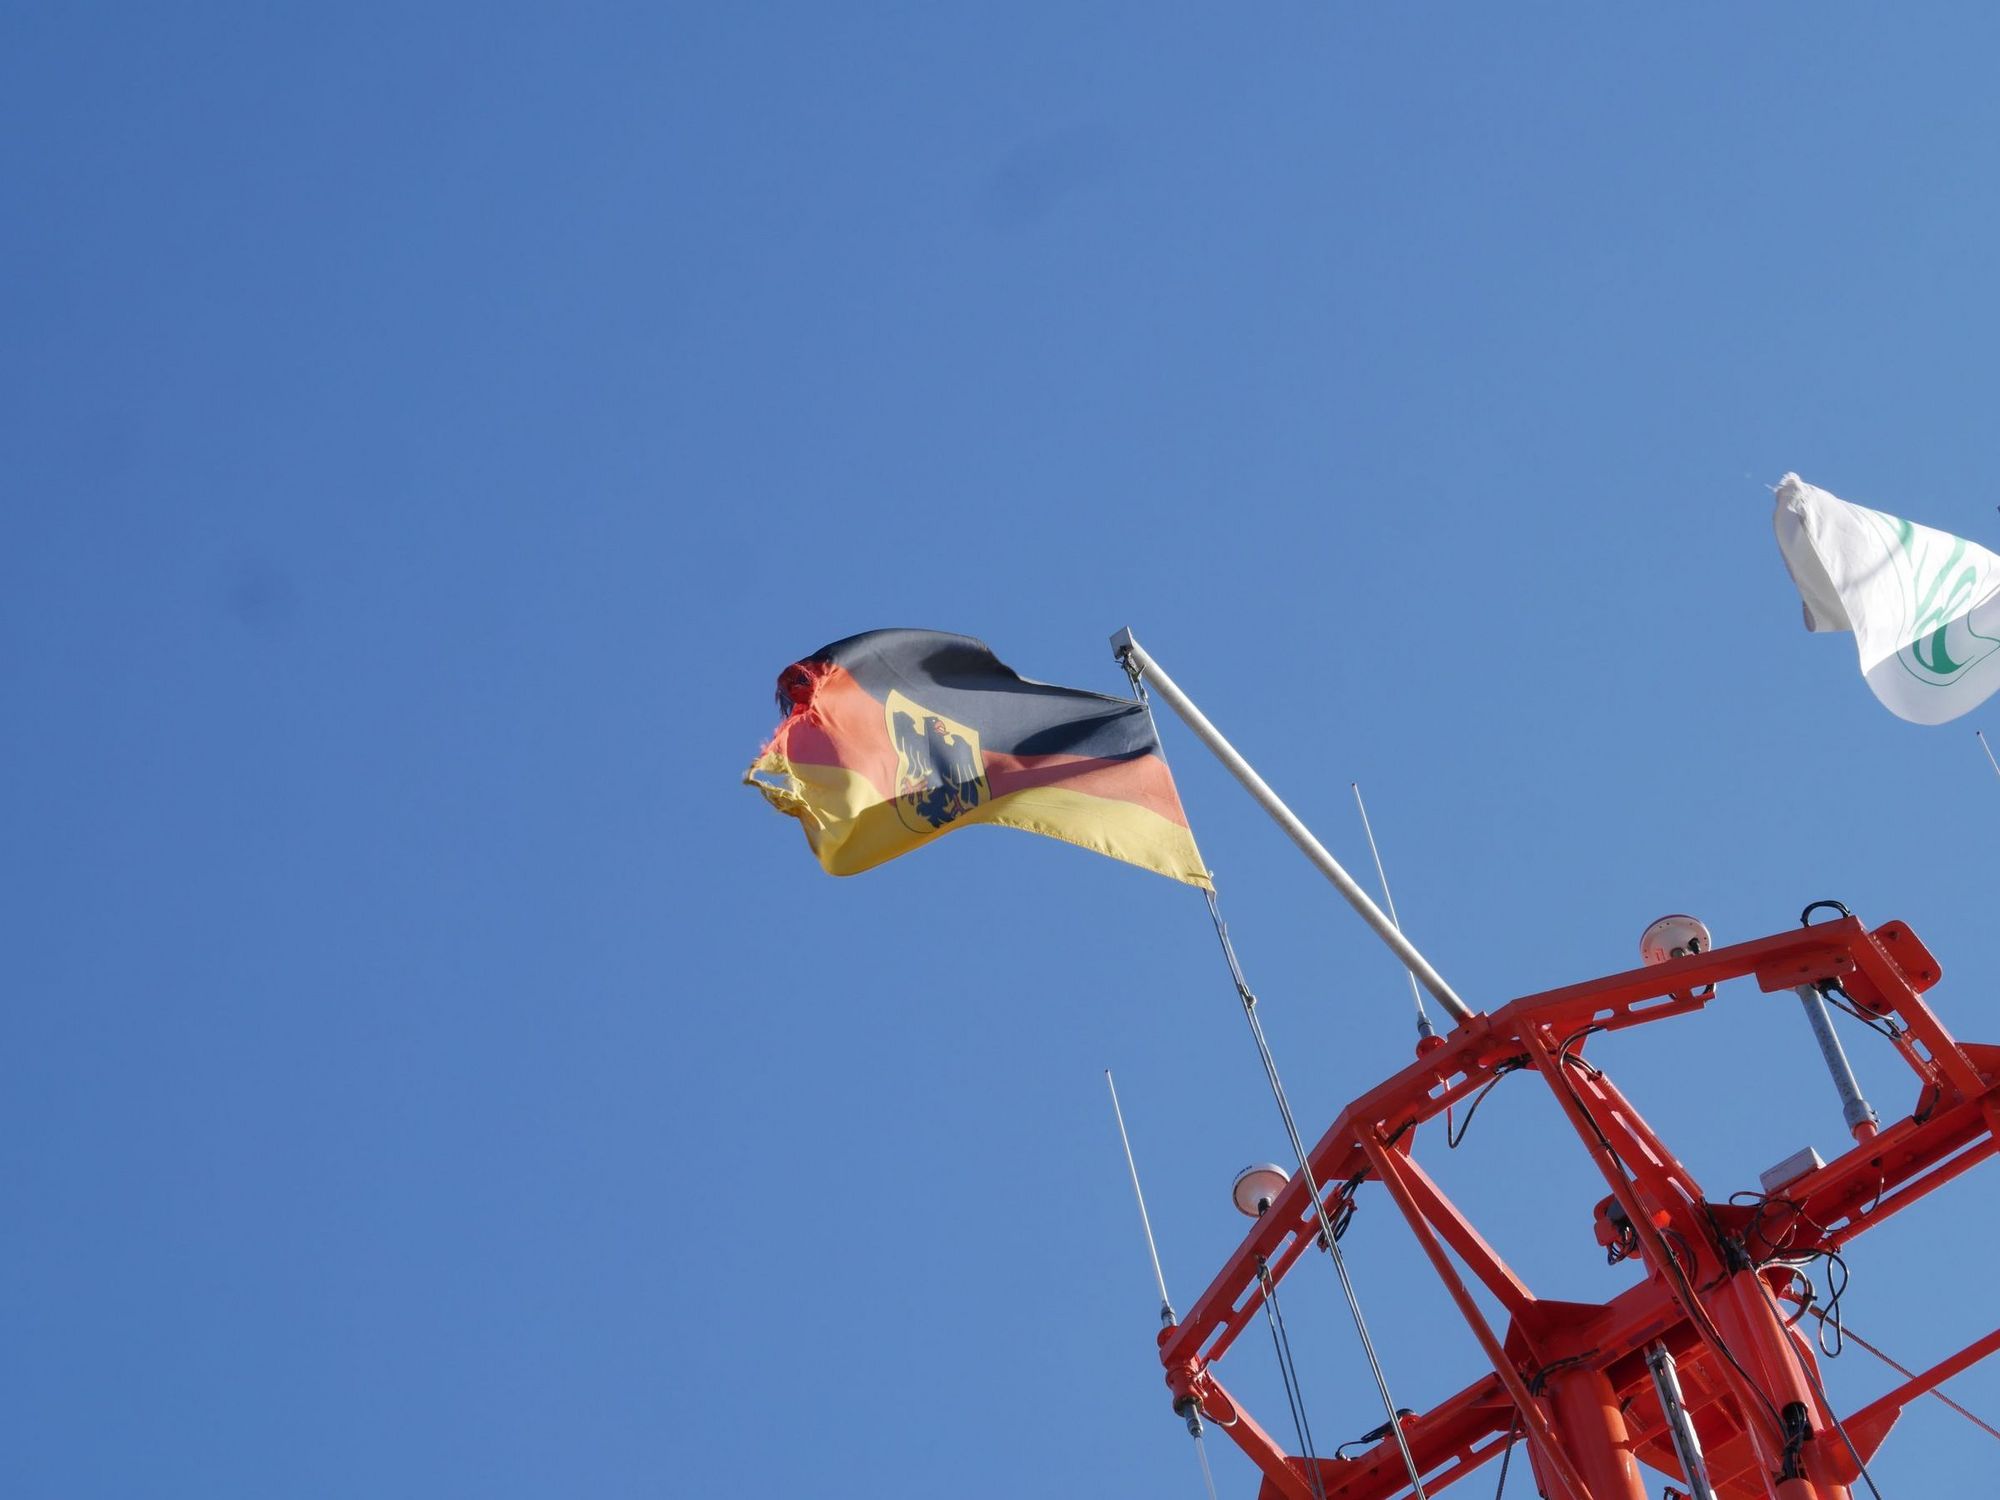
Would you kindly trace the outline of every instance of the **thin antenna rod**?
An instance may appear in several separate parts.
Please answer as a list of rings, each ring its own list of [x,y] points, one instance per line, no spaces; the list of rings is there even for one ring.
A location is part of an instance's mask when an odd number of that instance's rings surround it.
[[[1979,739],[1989,761],[1995,769],[1996,776],[2000,776],[2000,760],[1996,760],[1992,749],[1981,730],[1976,730],[1975,734]]]
[[[1163,1326],[1172,1326],[1178,1319],[1168,1295],[1154,1237],[1112,1072],[1107,1067],[1104,1071],[1128,1167],[1161,1300],[1161,1321]],[[1185,1414],[1208,1500],[1217,1500],[1217,1493],[1205,1446],[1198,1405]]]
[[[1172,1325],[1177,1317],[1169,1297],[1127,1130],[1111,1070],[1107,1068],[1104,1073],[1109,1090],[1131,1180],[1141,1217],[1148,1250],[1160,1295],[1162,1325]]]
[[[1194,1436],[1194,1445],[1205,1486],[1208,1500],[1217,1500],[1217,1491],[1215,1486],[1202,1435],[1198,1431]]]
[[[1367,810],[1357,782],[1350,782],[1355,797],[1369,847],[1378,875],[1390,921],[1400,931],[1400,923]],[[1421,1035],[1426,1037],[1435,1036],[1435,1030],[1428,1016],[1415,973],[1406,966],[1406,976],[1409,982],[1417,1014],[1417,1027]]]

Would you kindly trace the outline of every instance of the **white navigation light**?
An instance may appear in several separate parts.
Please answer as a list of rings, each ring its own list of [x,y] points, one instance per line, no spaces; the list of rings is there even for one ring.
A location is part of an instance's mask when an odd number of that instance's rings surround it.
[[[1645,929],[1640,942],[1642,958],[1648,966],[1696,953],[1710,951],[1712,944],[1709,928],[1697,918],[1684,914],[1672,914],[1656,920]]]
[[[1289,1175],[1282,1167],[1267,1163],[1249,1166],[1242,1170],[1234,1180],[1232,1198],[1239,1211],[1252,1218],[1260,1217],[1276,1199],[1289,1180]]]

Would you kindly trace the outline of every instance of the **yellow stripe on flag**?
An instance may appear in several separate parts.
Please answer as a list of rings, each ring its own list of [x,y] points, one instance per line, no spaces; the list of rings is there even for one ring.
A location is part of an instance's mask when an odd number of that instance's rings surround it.
[[[832,875],[851,875],[868,870],[966,824],[983,823],[1016,828],[1064,841],[1207,890],[1211,883],[1188,828],[1132,802],[1095,796],[1056,785],[1032,787],[994,798],[936,829],[913,830],[867,778],[841,767],[792,763],[776,755],[765,755],[745,776],[776,808],[799,820],[822,867]]]

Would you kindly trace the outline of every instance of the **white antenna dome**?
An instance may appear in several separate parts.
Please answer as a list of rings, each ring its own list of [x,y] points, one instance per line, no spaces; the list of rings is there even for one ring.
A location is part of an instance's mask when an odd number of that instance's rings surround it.
[[[1289,1181],[1289,1174],[1277,1164],[1264,1163],[1246,1167],[1234,1179],[1232,1198],[1237,1209],[1249,1217],[1258,1218],[1268,1209]]]
[[[1701,920],[1686,914],[1671,914],[1658,919],[1649,925],[1642,935],[1640,945],[1643,960],[1648,966],[1696,953],[1709,951],[1712,946],[1710,931]]]

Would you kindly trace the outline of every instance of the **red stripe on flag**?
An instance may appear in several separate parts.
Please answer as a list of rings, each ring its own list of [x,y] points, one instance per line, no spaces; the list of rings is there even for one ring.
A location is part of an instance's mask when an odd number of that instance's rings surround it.
[[[883,704],[841,666],[818,662],[802,664],[811,675],[802,706],[779,726],[766,749],[800,765],[838,766],[864,777],[887,801],[895,796],[899,757],[888,731]],[[1188,825],[1166,763],[1156,753],[1125,760],[1068,755],[1019,755],[986,750],[982,756],[992,799],[1040,786],[1059,785],[1083,794],[1132,803],[1183,827]]]
[[[994,800],[1037,786],[1058,785],[1080,793],[1135,804],[1185,828],[1187,822],[1166,763],[1157,754],[1118,760],[1061,755],[1020,756],[991,752],[984,755],[988,783]]]
[[[803,664],[812,678],[803,710],[796,711],[778,727],[764,753],[777,753],[798,764],[839,766],[863,776],[887,799],[894,797],[899,755],[889,737],[882,702],[868,693],[843,667],[822,663]]]

